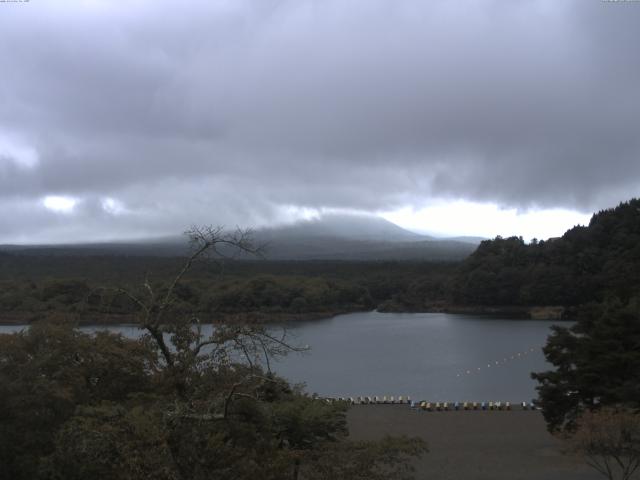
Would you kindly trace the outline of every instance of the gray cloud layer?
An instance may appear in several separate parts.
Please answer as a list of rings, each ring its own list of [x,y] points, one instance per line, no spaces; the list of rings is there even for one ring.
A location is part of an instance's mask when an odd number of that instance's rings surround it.
[[[167,233],[193,222],[261,223],[282,219],[285,206],[386,210],[407,205],[421,206],[440,196],[520,207],[562,207],[588,210],[609,205],[638,193],[640,182],[640,2],[560,1],[502,1],[282,0],[90,2],[38,1],[21,4],[0,4],[0,229],[0,240],[96,238]],[[66,195],[81,199],[73,213],[65,215],[46,210],[40,202],[46,195]],[[117,215],[102,208],[106,197],[124,205]]]

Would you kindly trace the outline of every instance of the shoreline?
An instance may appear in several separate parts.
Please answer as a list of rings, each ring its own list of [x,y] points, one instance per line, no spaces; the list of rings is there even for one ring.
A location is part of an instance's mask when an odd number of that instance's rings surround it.
[[[464,315],[487,316],[516,320],[539,320],[572,321],[567,308],[559,306],[481,306],[435,305],[430,308],[422,310],[406,309],[387,309],[377,310],[342,309],[314,312],[295,313],[285,312],[259,312],[261,311],[218,314],[217,318],[201,322],[205,324],[232,323],[238,322],[247,323],[272,324],[295,322],[303,322],[320,320],[351,313],[377,312],[382,313],[440,313]],[[28,325],[32,323],[65,317],[81,326],[100,325],[136,324],[136,314],[127,313],[123,314],[65,312],[52,311],[54,312],[0,312],[0,326]]]
[[[381,313],[441,313],[471,315],[488,315],[515,319],[538,320],[548,320],[569,321],[573,320],[572,316],[573,310],[564,306],[552,305],[530,305],[526,306],[494,305],[462,305],[440,304],[434,304],[424,309],[382,308]]]
[[[136,314],[118,314],[92,313],[86,314],[74,312],[0,312],[0,326],[30,325],[37,322],[64,318],[76,323],[80,326],[107,325],[138,324]],[[237,323],[246,323],[257,324],[299,322],[320,320],[350,313],[365,312],[370,310],[345,310],[299,313],[276,313],[254,312],[219,314],[217,318],[200,322],[204,324]]]

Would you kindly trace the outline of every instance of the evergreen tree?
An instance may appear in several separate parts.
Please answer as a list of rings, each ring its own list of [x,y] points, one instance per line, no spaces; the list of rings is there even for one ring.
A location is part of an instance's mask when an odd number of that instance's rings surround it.
[[[583,412],[598,409],[604,406],[625,406],[634,409],[640,408],[640,301],[636,297],[626,305],[615,298],[602,304],[593,304],[582,309],[578,321],[571,327],[555,327],[544,349],[545,357],[556,369],[552,371],[535,373],[531,376],[538,381],[539,402],[549,429],[553,431],[573,429],[577,420]]]

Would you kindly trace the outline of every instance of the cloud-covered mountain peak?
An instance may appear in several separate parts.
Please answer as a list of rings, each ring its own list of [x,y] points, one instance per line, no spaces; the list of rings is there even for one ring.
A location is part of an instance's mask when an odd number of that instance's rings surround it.
[[[278,228],[267,229],[261,232],[262,235],[274,237],[284,237],[288,236],[292,238],[309,237],[329,237],[361,241],[406,242],[427,240],[431,238],[404,229],[378,216],[361,214],[332,214],[323,215],[317,218],[300,221],[294,224]]]

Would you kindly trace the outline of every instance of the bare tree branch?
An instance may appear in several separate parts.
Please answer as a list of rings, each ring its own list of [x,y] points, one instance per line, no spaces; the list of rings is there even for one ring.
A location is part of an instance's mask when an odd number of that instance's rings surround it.
[[[286,354],[291,351],[304,351],[287,343],[285,333],[279,338],[260,326],[252,325],[217,326],[209,338],[204,338],[199,319],[194,316],[187,319],[167,318],[178,298],[176,290],[197,260],[206,257],[216,262],[222,259],[233,258],[238,254],[261,256],[263,247],[256,247],[253,243],[251,230],[238,228],[229,234],[220,226],[193,226],[184,233],[188,237],[191,252],[164,292],[160,293],[154,290],[147,274],[142,285],[145,292],[144,298],[124,288],[118,289],[117,293],[124,295],[139,308],[139,327],[146,330],[150,339],[154,342],[166,367],[173,370],[176,378],[176,387],[181,391],[185,386],[188,379],[178,379],[185,371],[198,372],[201,365],[214,365],[217,361],[217,366],[228,364],[240,354],[251,371],[256,371],[259,364],[266,362],[267,371],[271,371],[270,356]],[[172,335],[167,339],[166,334]]]
[[[640,464],[640,414],[623,408],[613,408],[609,407],[596,411],[586,411],[578,421],[576,430],[569,439],[570,451],[582,455],[587,464],[609,479],[614,480],[618,471],[622,480],[628,480]]]

